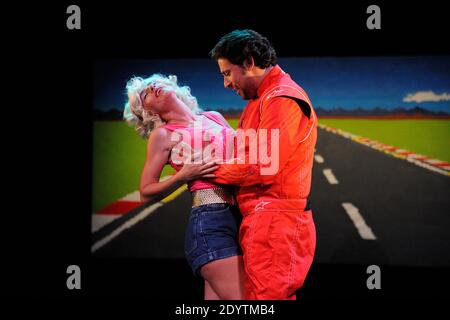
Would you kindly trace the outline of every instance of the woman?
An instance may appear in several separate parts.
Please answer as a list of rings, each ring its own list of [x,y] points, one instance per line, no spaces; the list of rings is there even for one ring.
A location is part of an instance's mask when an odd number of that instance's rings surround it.
[[[192,96],[188,87],[178,86],[176,76],[167,77],[160,74],[155,74],[148,78],[133,77],[127,84],[128,101],[125,106],[124,117],[128,122],[134,124],[141,137],[148,139],[146,160],[141,177],[140,192],[142,201],[163,198],[182,185],[188,182],[188,188],[192,195],[192,209],[186,232],[185,243],[185,252],[187,260],[196,276],[202,276],[205,280],[205,299],[242,299],[242,280],[243,276],[242,254],[238,242],[238,233],[241,216],[234,202],[234,196],[231,187],[215,184],[206,179],[215,177],[212,172],[216,170],[218,160],[197,164],[188,160],[198,159],[188,151],[195,150],[197,155],[204,155],[206,149],[220,151],[226,142],[224,138],[234,132],[223,117],[217,112],[200,112],[196,98]],[[164,166],[167,162],[178,172],[168,179],[160,182],[159,179]]]

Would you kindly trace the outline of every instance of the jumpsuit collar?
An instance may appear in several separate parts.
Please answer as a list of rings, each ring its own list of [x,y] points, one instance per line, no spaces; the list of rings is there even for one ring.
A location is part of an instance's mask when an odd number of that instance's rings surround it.
[[[264,78],[261,83],[257,91],[257,94],[258,98],[266,91],[273,82],[282,77],[285,73],[277,63],[272,69]]]

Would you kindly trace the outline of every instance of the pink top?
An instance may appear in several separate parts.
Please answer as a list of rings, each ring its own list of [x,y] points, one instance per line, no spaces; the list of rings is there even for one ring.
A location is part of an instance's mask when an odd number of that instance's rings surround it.
[[[161,127],[180,134],[183,142],[174,147],[169,157],[169,163],[177,172],[183,167],[183,157],[189,157],[193,154],[199,153],[206,158],[211,155],[213,159],[221,160],[225,160],[233,154],[233,149],[226,146],[232,146],[235,133],[233,129],[225,122],[213,112],[205,112],[201,114],[201,121],[196,122],[193,126],[189,126],[173,124],[166,124]],[[217,188],[219,185],[208,180],[199,179],[188,182],[188,188],[190,192],[203,189]]]

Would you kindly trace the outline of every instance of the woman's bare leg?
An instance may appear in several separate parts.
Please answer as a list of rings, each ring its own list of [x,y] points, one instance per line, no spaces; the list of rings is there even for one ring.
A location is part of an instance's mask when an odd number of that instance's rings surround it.
[[[242,256],[233,256],[230,257],[213,261],[203,266],[201,270],[201,274],[205,280],[220,299],[227,300],[243,300],[243,279],[244,273]]]
[[[207,300],[220,300],[220,298],[217,294],[213,289],[207,280],[205,280],[205,294],[204,299]]]

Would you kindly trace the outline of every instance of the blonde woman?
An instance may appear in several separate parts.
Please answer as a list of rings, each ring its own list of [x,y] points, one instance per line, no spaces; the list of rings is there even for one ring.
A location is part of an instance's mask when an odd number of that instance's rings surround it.
[[[234,132],[223,117],[218,112],[202,112],[199,108],[196,98],[192,96],[188,87],[178,85],[176,76],[167,76],[155,74],[148,78],[134,77],[127,84],[128,101],[125,106],[124,117],[129,123],[133,124],[141,137],[148,139],[146,160],[141,177],[140,192],[142,201],[164,197],[185,183],[192,195],[192,207],[185,237],[185,252],[187,260],[195,275],[203,277],[205,281],[205,299],[227,299],[238,300],[243,298],[242,279],[243,275],[242,254],[239,244],[238,233],[241,220],[241,215],[234,201],[234,196],[232,187],[212,183],[208,178],[214,178],[212,172],[217,169],[217,160],[199,163],[188,163],[187,159],[193,160],[194,154],[183,158],[180,154],[188,150],[203,154],[204,148],[214,146],[214,150],[220,150],[225,142],[223,138],[232,135]],[[176,174],[161,183],[159,179],[165,164],[169,164],[176,170]]]

